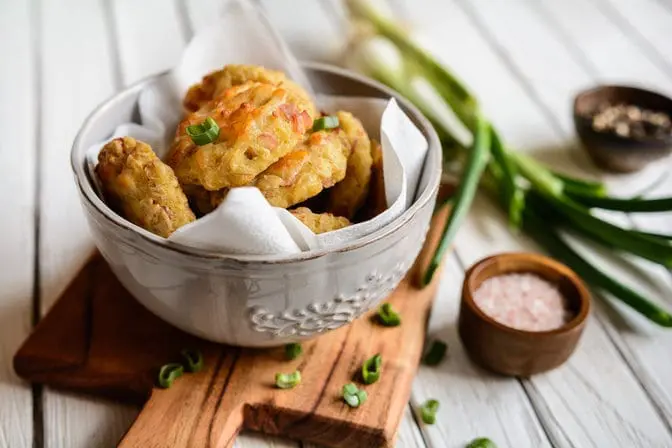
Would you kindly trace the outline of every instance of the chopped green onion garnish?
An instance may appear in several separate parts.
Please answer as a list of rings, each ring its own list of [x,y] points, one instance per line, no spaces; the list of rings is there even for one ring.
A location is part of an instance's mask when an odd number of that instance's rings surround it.
[[[170,363],[161,367],[159,374],[158,379],[159,386],[163,388],[167,388],[171,387],[174,381],[178,378],[183,375],[184,369],[182,365],[178,363]]]
[[[338,128],[340,124],[337,116],[326,116],[315,119],[314,121],[312,129],[314,132],[322,130]]]
[[[356,394],[358,390],[357,386],[353,383],[348,383],[350,384],[346,384],[343,388],[343,395],[354,395]]]
[[[346,403],[351,407],[355,408],[360,406],[366,401],[367,397],[366,391],[357,388],[355,384],[349,383],[344,386],[342,392],[343,398]]]
[[[478,438],[469,443],[466,448],[497,448],[497,447],[494,442],[487,438]]]
[[[426,424],[434,424],[436,419],[436,413],[439,407],[439,402],[433,399],[429,399],[420,407],[422,421]]]
[[[380,354],[376,354],[376,355],[368,359],[363,363],[361,372],[363,381],[366,384],[371,384],[376,382],[380,378],[382,363],[382,358]]]
[[[389,303],[385,303],[381,305],[378,311],[378,316],[379,320],[382,325],[391,327],[400,325],[401,321],[399,314],[395,311]]]
[[[354,395],[344,395],[343,397],[345,402],[351,407],[358,407],[360,403],[359,404],[359,399],[356,394],[352,394]]]
[[[220,128],[213,118],[207,117],[203,123],[186,127],[186,132],[196,145],[201,146],[214,142],[218,137],[220,132]]]
[[[361,389],[360,389],[356,392],[355,396],[356,395],[359,401],[359,405],[361,405],[367,400],[368,396],[367,392],[365,390]]]
[[[289,360],[293,360],[300,356],[302,352],[302,348],[300,344],[296,343],[290,343],[285,346],[285,354],[287,359]]]
[[[203,356],[200,351],[188,350],[186,349],[181,351],[181,355],[184,360],[185,371],[193,373],[198,372],[202,370],[204,363]]]
[[[435,366],[439,364],[443,359],[446,353],[447,349],[447,345],[443,342],[439,340],[434,340],[429,348],[423,358],[423,363],[430,366]]]
[[[298,370],[289,374],[277,373],[275,379],[275,383],[278,388],[283,389],[289,389],[293,388],[298,385],[301,381],[301,375]]]

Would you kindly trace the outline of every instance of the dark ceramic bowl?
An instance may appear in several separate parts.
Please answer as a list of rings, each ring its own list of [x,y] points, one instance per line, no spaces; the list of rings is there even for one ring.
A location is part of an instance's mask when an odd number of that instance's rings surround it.
[[[594,88],[584,91],[577,95],[574,102],[573,113],[576,131],[582,144],[596,165],[608,171],[624,173],[633,172],[641,169],[650,163],[666,157],[672,152],[672,136],[664,139],[649,137],[642,138],[630,137],[623,137],[613,133],[595,131],[592,126],[591,114],[603,103],[614,104],[626,104],[661,112],[665,112],[672,117],[672,99],[651,91],[633,87],[608,85]]]
[[[565,362],[574,351],[585,326],[590,307],[590,295],[584,284],[574,272],[564,265],[541,255],[526,253],[506,253],[486,258],[478,262],[467,271],[463,285],[458,327],[459,333],[466,350],[471,359],[486,369],[506,375],[517,376],[528,376],[555,368]],[[473,294],[484,281],[491,277],[510,273],[533,273],[557,285],[561,293],[566,298],[567,306],[574,316],[566,324],[555,330],[534,332],[515,329],[499,323],[485,314],[474,302]]]

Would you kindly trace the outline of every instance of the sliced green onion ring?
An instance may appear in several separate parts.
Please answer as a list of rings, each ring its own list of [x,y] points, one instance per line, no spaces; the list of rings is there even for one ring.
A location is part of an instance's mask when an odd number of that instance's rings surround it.
[[[339,120],[337,116],[331,115],[333,116],[326,116],[315,119],[313,125],[312,129],[315,133],[317,131],[338,128],[340,124]]]
[[[280,373],[276,373],[275,380],[275,384],[278,388],[283,389],[290,389],[296,387],[301,381],[301,375],[298,370],[288,374]]]
[[[439,407],[439,402],[433,399],[429,399],[420,407],[422,421],[426,424],[434,424],[436,420],[436,413]]]
[[[429,348],[423,358],[423,362],[425,365],[434,366],[438,365],[444,358],[447,350],[447,345],[442,341],[438,340],[434,340]]]
[[[368,359],[363,363],[361,371],[362,379],[365,384],[372,384],[376,382],[380,378],[382,367],[382,358],[380,354],[377,354],[372,357]]]
[[[343,395],[355,395],[358,389],[356,385],[353,383],[349,383],[344,386],[343,387]]]
[[[381,324],[385,326],[392,327],[400,325],[401,321],[400,315],[393,309],[390,303],[385,303],[381,305],[378,311],[378,318]]]
[[[285,346],[285,355],[288,360],[293,360],[299,357],[302,353],[302,348],[301,344],[297,343],[290,343]]]
[[[181,355],[184,360],[184,366],[186,371],[192,373],[198,372],[202,370],[204,365],[204,361],[202,353],[199,351],[186,349],[181,351]]]
[[[466,448],[497,448],[496,444],[489,439],[487,438],[477,438],[468,444]]]
[[[355,394],[359,401],[359,405],[360,405],[364,404],[368,397],[368,395],[366,391],[362,389],[359,389]]]
[[[350,407],[355,408],[360,406],[366,401],[368,396],[366,391],[357,388],[357,387],[354,383],[350,383],[343,386],[342,395],[344,400]]]
[[[207,117],[201,124],[193,125],[187,127],[186,132],[195,144],[199,146],[208,145],[206,144],[213,143],[219,137],[220,129],[218,125],[213,118]]]
[[[167,388],[171,387],[175,380],[183,375],[184,371],[184,367],[178,363],[170,363],[161,367],[159,372],[158,379],[159,386],[163,388]]]

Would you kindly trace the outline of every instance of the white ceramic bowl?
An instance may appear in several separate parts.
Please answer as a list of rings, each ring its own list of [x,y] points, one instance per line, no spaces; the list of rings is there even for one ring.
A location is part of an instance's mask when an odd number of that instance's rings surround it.
[[[393,96],[430,142],[416,199],[412,206],[393,222],[360,240],[327,250],[317,250],[281,258],[253,256],[226,256],[169,242],[130,223],[108,208],[95,191],[85,165],[85,152],[88,147],[109,137],[117,125],[137,119],[137,97],[149,79],[133,85],[102,104],[84,123],[74,143],[71,161],[82,204],[96,245],[123,285],[151,312],[186,332],[217,342],[243,346],[272,346],[305,339],[347,324],[381,301],[396,286],[412,264],[423,244],[433,210],[440,178],[441,152],[439,141],[431,125],[412,105],[381,84],[340,68],[314,63],[304,65],[318,93],[389,98]]]

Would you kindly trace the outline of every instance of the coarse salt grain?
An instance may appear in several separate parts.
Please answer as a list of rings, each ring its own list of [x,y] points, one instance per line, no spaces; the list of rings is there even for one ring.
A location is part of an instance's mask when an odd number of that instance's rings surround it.
[[[496,321],[511,328],[528,331],[549,331],[560,327],[573,317],[567,309],[566,302],[556,285],[536,275],[528,273],[513,273],[496,276],[485,280],[474,293],[474,302],[484,313]]]

